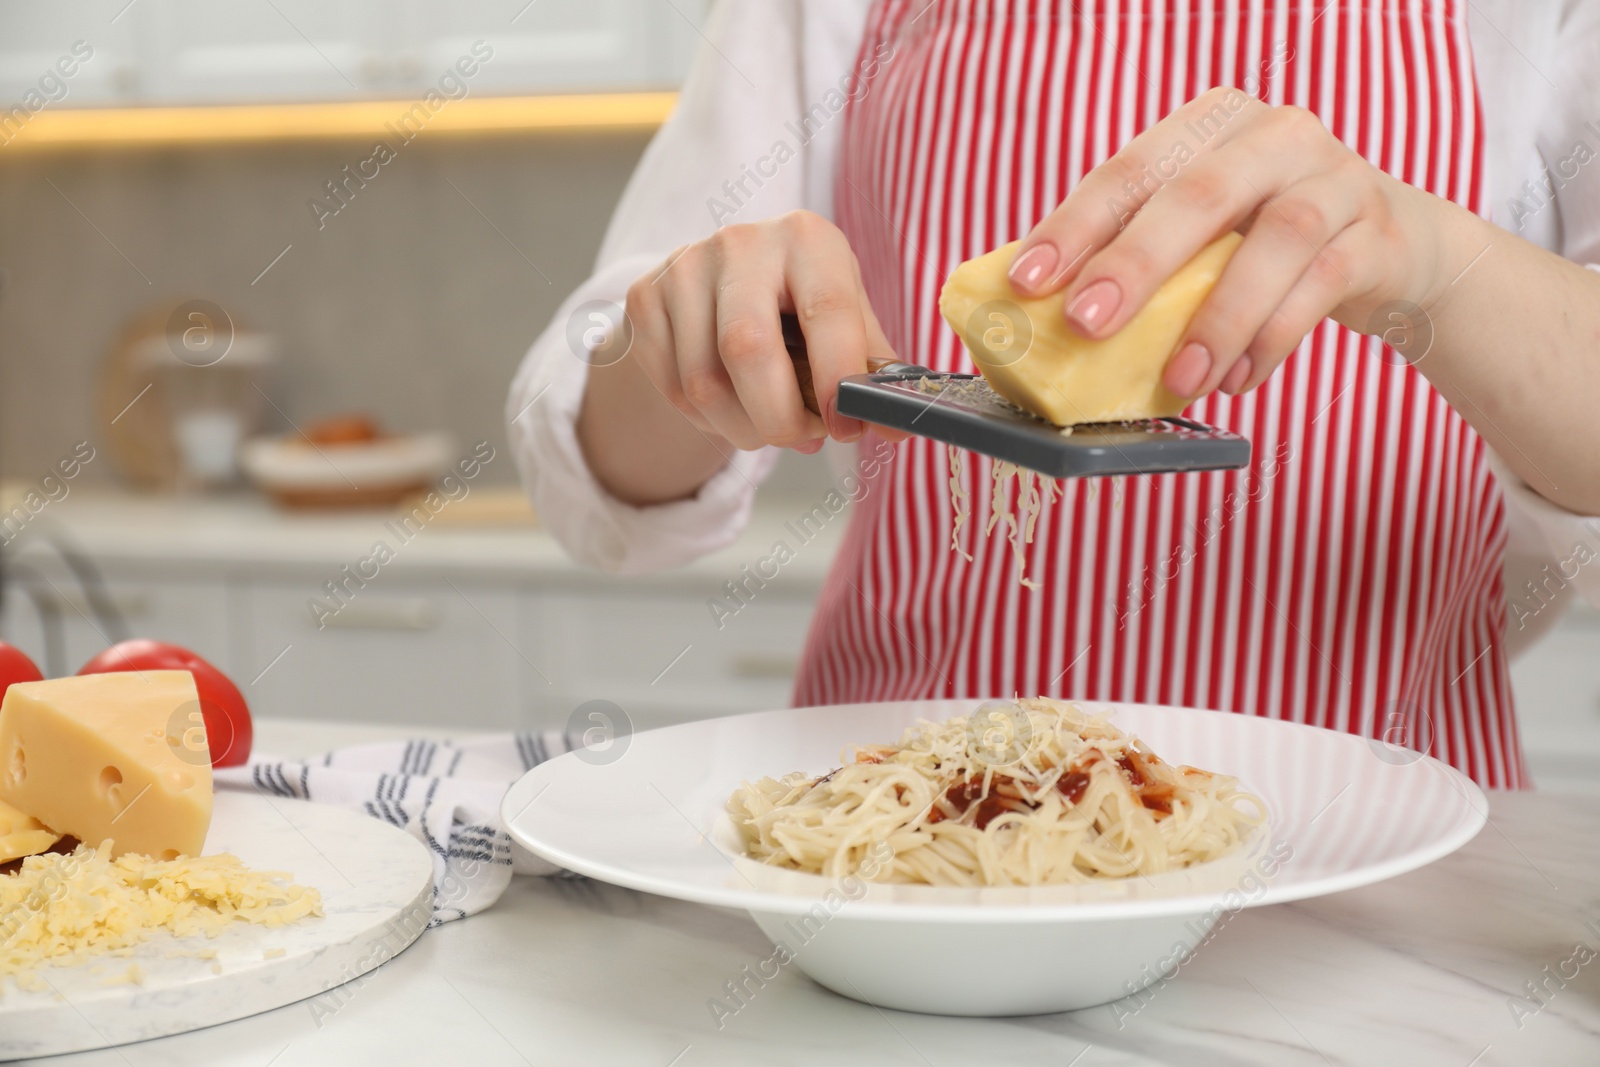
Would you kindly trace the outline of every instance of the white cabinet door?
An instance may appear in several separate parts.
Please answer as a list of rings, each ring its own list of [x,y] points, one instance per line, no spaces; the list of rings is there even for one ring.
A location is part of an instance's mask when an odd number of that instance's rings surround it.
[[[517,647],[517,594],[511,590],[445,582],[407,583],[396,576],[379,586],[362,590],[320,630],[306,603],[319,590],[313,581],[251,582],[243,589],[236,620],[245,639],[247,667],[238,675],[259,715],[511,730],[524,724],[520,686],[526,653]]]
[[[1535,784],[1541,789],[1600,793],[1600,612],[1581,606],[1571,611],[1552,632],[1512,665],[1512,674],[1521,738]]]
[[[707,0],[340,0],[334,3],[305,0],[98,0],[91,2],[0,5],[0,107],[11,109],[40,87],[46,107],[103,106],[121,103],[208,104],[377,98],[419,99],[431,88],[446,96],[671,88],[679,84],[702,40]],[[79,41],[93,54],[58,84],[51,72]]]
[[[379,93],[388,86],[388,58],[395,51],[391,20],[378,0],[342,0],[336,3],[299,0],[142,0],[125,18],[135,21],[143,56],[141,93],[147,100],[168,103],[223,103],[342,99]]]
[[[681,80],[699,42],[704,0],[492,0],[416,0],[407,6],[409,26],[399,66],[414,73],[413,89],[421,90],[437,83],[441,75],[481,41],[493,54],[469,80],[472,92],[504,95],[521,93],[675,87]]]
[[[0,120],[0,145],[33,113],[60,107],[103,106],[134,99],[138,96],[142,58],[137,49],[139,36],[132,14],[122,11],[128,0],[109,0],[103,2],[12,3],[0,4]]]
[[[810,597],[769,591],[718,628],[703,599],[689,594],[629,594],[599,591],[541,594],[537,604],[536,640],[553,681],[545,726],[560,727],[583,702],[598,699],[612,701],[627,714],[635,730],[728,714],[789,706],[796,667],[814,605]]]
[[[228,588],[222,580],[124,580],[113,578],[107,582],[106,593],[124,620],[131,636],[171,642],[194,650],[243,685],[228,635]],[[40,566],[47,579],[27,583],[43,598],[45,611],[55,613],[65,640],[60,671],[74,673],[83,663],[106,647],[110,634],[70,575],[53,566]],[[0,635],[27,651],[47,673],[53,668],[45,662],[45,629],[37,602],[16,576],[7,585]]]

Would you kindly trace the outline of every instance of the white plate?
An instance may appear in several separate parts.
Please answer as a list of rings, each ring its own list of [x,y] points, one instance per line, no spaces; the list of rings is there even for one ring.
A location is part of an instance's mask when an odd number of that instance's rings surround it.
[[[573,752],[534,768],[509,790],[501,810],[510,834],[529,850],[568,869],[618,885],[693,902],[746,909],[780,949],[737,981],[760,982],[790,963],[834,991],[879,1005],[945,1014],[1003,1015],[1065,1010],[1107,1002],[1136,991],[1174,968],[1205,941],[1217,922],[1247,907],[1319,896],[1388,879],[1443,857],[1469,841],[1487,821],[1487,798],[1469,779],[1434,759],[1359,737],[1276,720],[1192,709],[1079,702],[1089,712],[1114,711],[1113,724],[1142,738],[1163,759],[1235,776],[1269,805],[1270,823],[1240,854],[1183,872],[1076,887],[968,889],[864,885],[768,868],[741,856],[723,807],[739,783],[766,775],[830,770],[847,744],[896,742],[907,725],[970,713],[980,700],[845,705],[771,712],[685,724],[613,741],[608,749]]]
[[[6,977],[0,1003],[0,1059],[47,1055],[118,1045],[198,1029],[315,997],[308,1009],[319,1021],[337,1012],[354,993],[319,996],[375,968],[409,946],[430,922],[433,904],[432,858],[427,848],[405,832],[354,810],[234,791],[218,791],[204,852],[231,852],[256,871],[287,871],[295,882],[320,890],[325,915],[276,928],[236,923],[211,940],[202,935],[180,940],[160,931],[122,956],[95,956],[69,967],[42,967],[36,972],[50,988],[22,992]],[[143,974],[140,984],[116,984],[133,965]],[[194,958],[201,949],[216,953],[213,959]]]

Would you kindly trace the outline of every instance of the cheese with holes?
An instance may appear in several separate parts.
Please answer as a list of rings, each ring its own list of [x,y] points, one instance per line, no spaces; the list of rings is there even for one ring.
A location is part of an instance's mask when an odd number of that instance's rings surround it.
[[[47,851],[61,836],[51,831],[38,821],[7,803],[0,801],[0,864]]]
[[[184,671],[129,671],[12,684],[0,706],[0,798],[62,834],[98,844],[110,839],[114,856],[132,852],[159,858],[200,855],[212,813],[212,777],[197,692],[191,673]]]
[[[940,311],[958,333],[989,384],[1009,401],[1059,426],[1177,416],[1191,402],[1168,391],[1160,380],[1197,310],[1211,291],[1243,238],[1229,233],[1201,251],[1160,288],[1134,318],[1112,337],[1097,341],[1083,338],[1066,323],[1061,293],[1035,299],[1022,297],[1012,289],[1007,273],[1020,242],[1010,244],[962,264],[949,277],[940,295]]]

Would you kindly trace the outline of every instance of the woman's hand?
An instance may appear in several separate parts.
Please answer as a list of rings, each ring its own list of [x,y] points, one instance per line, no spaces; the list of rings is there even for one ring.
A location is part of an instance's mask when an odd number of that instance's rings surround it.
[[[863,423],[835,413],[839,379],[865,371],[869,357],[894,358],[866,297],[855,256],[839,228],[817,215],[799,210],[772,220],[723,227],[706,239],[679,249],[659,268],[638,279],[628,291],[626,310],[633,334],[629,354],[656,390],[702,433],[748,451],[772,444],[813,454],[827,436],[847,443],[863,436]],[[805,408],[782,334],[780,312],[794,312],[805,334],[821,418]]]
[[[1308,110],[1269,106],[1238,89],[1214,89],[1174,112],[1091,173],[1025,240],[1010,270],[1013,287],[1028,297],[1063,290],[1064,313],[1084,337],[1106,338],[1127,323],[1162,283],[1212,240],[1233,229],[1247,236],[1197,315],[1164,374],[1168,389],[1194,399],[1217,389],[1236,394],[1259,386],[1326,316],[1360,332],[1378,333],[1392,325],[1378,310],[1397,300],[1428,308],[1448,284],[1442,233],[1463,210],[1385,174],[1340,142]]]
[[[629,287],[623,321],[625,358],[591,367],[577,421],[577,437],[591,471],[612,496],[639,507],[689,498],[730,461],[732,448],[754,450],[770,444],[814,454],[828,436],[847,443],[863,436],[864,424],[836,414],[838,383],[845,376],[866,371],[869,358],[894,358],[865,294],[856,259],[841,231],[810,212],[794,212],[775,219],[723,227],[708,238],[681,248]],[[779,320],[784,311],[796,314],[805,335],[820,417],[805,408]],[[905,436],[879,428],[892,441]]]

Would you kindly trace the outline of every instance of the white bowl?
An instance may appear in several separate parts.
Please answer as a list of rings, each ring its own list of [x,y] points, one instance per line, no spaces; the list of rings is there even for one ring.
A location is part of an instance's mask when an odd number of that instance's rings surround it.
[[[1061,887],[964,889],[882,885],[777,870],[743,856],[723,806],[741,781],[796,771],[821,773],[833,767],[845,745],[895,742],[908,724],[969,713],[980,700],[849,705],[770,712],[680,725],[611,741],[605,749],[578,750],[536,767],[514,785],[501,805],[504,822],[516,842],[552,862],[599,880],[674,898],[746,910],[774,943],[774,953],[731,978],[731,988],[707,991],[735,1008],[740,990],[752,991],[790,965],[832,990],[877,1006],[952,1015],[1017,1015],[1072,1010],[1120,999],[1171,973],[1203,946],[1214,926],[1249,907],[1311,897],[1374,883],[1435,861],[1469,841],[1487,820],[1487,799],[1467,777],[1431,758],[1366,739],[1287,722],[1191,709],[1079,702],[1089,712],[1115,711],[1114,724],[1144,739],[1163,759],[1236,776],[1269,805],[1270,825],[1231,857],[1172,874]]]
[[[432,482],[450,468],[456,453],[453,439],[447,434],[438,432],[383,438],[369,442],[315,445],[298,436],[255,438],[245,443],[240,450],[240,464],[252,479],[268,491],[299,491],[368,489],[394,485],[407,486]]]

